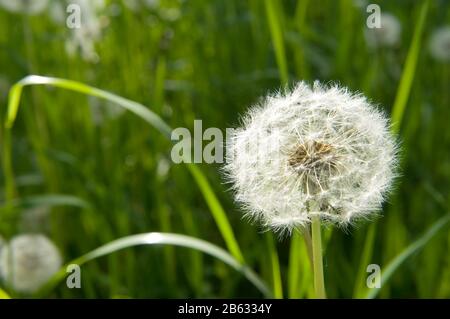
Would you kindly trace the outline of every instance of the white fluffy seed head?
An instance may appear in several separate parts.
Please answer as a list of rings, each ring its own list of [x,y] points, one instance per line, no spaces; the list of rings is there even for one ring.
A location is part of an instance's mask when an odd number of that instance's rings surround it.
[[[4,8],[9,11],[16,13],[24,13],[32,15],[41,13],[48,5],[48,0],[0,0],[0,6]]]
[[[399,20],[393,15],[389,13],[382,13],[380,16],[380,28],[369,28],[365,29],[365,35],[366,41],[369,46],[373,48],[382,47],[391,47],[395,46],[399,43],[401,34],[401,24]]]
[[[74,56],[80,53],[83,59],[88,62],[97,63],[100,59],[95,49],[96,42],[100,40],[102,35],[102,31],[110,21],[104,13],[106,6],[106,0],[71,0],[71,4],[79,5],[81,11],[82,21],[82,28],[72,28],[70,37],[66,40],[65,47],[69,56]]]
[[[47,237],[37,234],[24,234],[15,237],[7,244],[2,249],[0,255],[0,273],[5,282],[18,292],[31,293],[37,290],[45,283],[58,271],[61,266],[62,261],[57,248]]]
[[[450,62],[450,26],[446,26],[438,29],[434,32],[431,38],[429,46],[430,52],[433,57],[437,60],[445,62]]]
[[[262,221],[263,225],[276,231],[289,232],[294,228],[308,225],[312,216],[317,215],[323,220],[344,226],[361,217],[368,217],[379,210],[395,176],[396,166],[397,145],[389,130],[389,126],[387,118],[361,95],[351,93],[346,89],[337,86],[325,87],[316,82],[312,88],[301,81],[291,92],[269,96],[256,106],[252,107],[244,117],[242,127],[235,130],[227,142],[227,152],[224,170],[228,181],[232,183],[236,201],[243,206],[247,217]]]

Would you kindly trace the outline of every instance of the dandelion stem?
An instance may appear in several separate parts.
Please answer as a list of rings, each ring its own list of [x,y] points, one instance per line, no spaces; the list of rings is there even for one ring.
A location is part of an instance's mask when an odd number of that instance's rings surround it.
[[[315,215],[312,219],[312,226],[311,224],[312,232],[312,240],[313,260],[314,276],[314,280],[315,294],[317,299],[325,299],[326,295],[324,282],[323,269],[322,249],[321,232],[320,217]]]

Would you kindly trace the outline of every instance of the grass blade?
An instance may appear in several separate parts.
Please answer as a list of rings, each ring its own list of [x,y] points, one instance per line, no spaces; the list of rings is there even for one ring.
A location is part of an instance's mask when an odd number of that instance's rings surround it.
[[[239,247],[225,212],[219,201],[215,195],[208,181],[205,176],[196,165],[192,164],[186,164],[189,170],[194,178],[202,193],[220,231],[226,243],[229,250],[237,260],[244,263],[244,258]]]
[[[274,239],[272,233],[267,232],[265,235],[268,247],[271,264],[272,275],[273,291],[274,298],[281,299],[283,298],[283,292],[281,275],[278,255]]]
[[[93,96],[113,102],[134,113],[154,127],[170,140],[171,129],[158,115],[151,111],[143,105],[114,94],[85,84],[80,82],[65,79],[33,75],[29,75],[13,85],[9,93],[9,99],[6,123],[6,128],[11,128],[17,115],[22,91],[24,86],[33,85],[47,85],[61,88]]]
[[[375,222],[368,226],[368,229],[364,245],[356,278],[354,288],[353,294],[353,298],[361,298],[365,287],[365,278],[367,274],[366,269],[369,264],[373,254],[373,252],[377,223]]]
[[[299,283],[299,279],[300,263],[301,263],[300,256],[300,246],[302,238],[297,230],[295,230],[292,235],[291,240],[291,244],[289,254],[288,277],[288,294],[289,298],[294,298],[297,296]]]
[[[46,195],[28,196],[30,197],[19,198],[11,200],[6,203],[0,204],[0,211],[3,209],[12,207],[17,208],[22,208],[38,206],[72,206],[82,208],[89,208],[90,204],[84,200],[78,197],[69,195],[57,194],[44,194]]]
[[[419,18],[415,28],[403,71],[394,103],[391,116],[392,126],[393,133],[398,133],[400,129],[409,96],[414,78],[418,59],[420,51],[423,31],[424,28],[429,5],[429,1],[427,0],[423,2],[423,3],[419,13]],[[361,297],[364,291],[362,287],[361,287],[365,272],[365,269],[372,254],[375,234],[374,231],[377,221],[369,228],[366,238],[363,253],[361,259],[353,294],[354,297]]]
[[[429,6],[429,1],[425,0],[420,8],[419,17],[414,32],[411,44],[407,56],[401,79],[399,85],[392,112],[393,131],[397,133],[400,129],[401,124],[406,106],[410,93],[413,82],[422,41],[422,37]]]
[[[271,294],[265,283],[249,268],[243,264],[223,249],[206,241],[194,237],[178,234],[151,232],[123,237],[113,241],[98,248],[70,262],[66,265],[75,264],[81,266],[86,263],[93,260],[127,248],[144,245],[170,245],[189,248],[205,253],[225,263],[240,273],[254,285],[264,296],[269,297]],[[62,281],[67,274],[65,266],[36,294],[40,296],[44,295],[51,291],[58,283]]]
[[[0,290],[0,299],[11,299],[11,298],[1,287]]]
[[[415,253],[419,252],[433,237],[449,223],[450,219],[450,214],[446,214],[445,216],[441,218],[436,222],[418,239],[407,247],[398,255],[386,266],[382,272],[381,281],[381,287],[389,280],[397,269],[411,256]],[[379,292],[381,288],[374,288],[371,289],[367,288],[364,297],[370,299],[375,298]]]
[[[311,239],[310,233],[308,228],[301,229],[301,233],[298,229],[294,231],[291,238],[291,244],[289,252],[288,279],[288,293],[289,298],[300,298],[306,295],[309,286],[313,287],[312,284],[308,277],[312,271],[312,262]]]
[[[143,105],[138,103],[106,91],[75,81],[65,79],[33,75],[29,75],[13,85],[9,93],[9,100],[7,114],[6,125],[7,129],[12,127],[16,118],[23,89],[24,86],[35,85],[47,85],[62,88],[96,97],[110,101],[132,112],[157,129],[165,137],[170,140],[172,129],[156,114]],[[244,259],[225,212],[205,176],[198,167],[193,164],[189,164],[188,168],[199,187],[208,205],[227,246],[229,250],[237,260],[243,263]],[[12,180],[7,180],[7,189],[11,189]],[[9,163],[7,157],[5,163]]]
[[[266,0],[265,2],[266,12],[270,30],[271,35],[276,57],[276,59],[280,75],[280,79],[283,86],[287,84],[289,79],[287,62],[286,58],[282,27],[281,24],[281,19],[280,17],[281,13],[274,0]]]

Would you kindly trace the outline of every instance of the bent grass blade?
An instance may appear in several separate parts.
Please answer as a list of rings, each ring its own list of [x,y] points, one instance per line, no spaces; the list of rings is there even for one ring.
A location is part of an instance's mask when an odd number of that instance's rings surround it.
[[[450,214],[446,214],[437,221],[419,238],[407,247],[399,254],[392,260],[390,261],[386,267],[382,268],[380,288],[367,288],[363,296],[368,299],[372,299],[376,297],[383,286],[392,276],[399,267],[410,257],[415,253],[419,252],[426,244],[446,226],[450,221]]]
[[[66,267],[71,264],[75,264],[79,266],[96,259],[127,248],[144,245],[170,245],[188,248],[196,250],[211,256],[225,263],[240,273],[250,282],[266,297],[271,297],[270,291],[264,282],[250,269],[226,251],[218,246],[197,238],[185,235],[169,233],[151,232],[123,237],[97,248],[90,252],[66,264],[60,270],[36,295],[41,296],[45,295],[49,292],[67,276]]]
[[[170,140],[172,130],[170,126],[166,123],[156,114],[141,104],[106,91],[72,80],[34,75],[31,75],[24,78],[12,86],[9,93],[9,99],[6,122],[6,128],[12,128],[18,112],[22,91],[25,86],[36,85],[45,85],[62,88],[107,100],[112,102],[135,114],[155,128],[166,138]],[[199,168],[189,163],[188,168],[199,187],[204,197],[228,249],[235,258],[241,262],[245,261],[225,212],[207,179]],[[12,189],[14,183],[11,173],[9,178],[6,178],[6,189]],[[6,167],[4,171],[11,172],[11,167]],[[7,157],[5,163],[10,163]],[[9,150],[10,145],[4,147]],[[10,156],[9,152],[4,153]]]

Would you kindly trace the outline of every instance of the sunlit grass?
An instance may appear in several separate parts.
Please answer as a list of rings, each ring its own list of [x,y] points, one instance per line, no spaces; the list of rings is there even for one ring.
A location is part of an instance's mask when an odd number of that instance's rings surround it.
[[[396,15],[402,23],[402,39],[396,48],[367,49],[363,34],[367,13],[349,1],[231,1],[181,3],[162,0],[163,5],[179,11],[180,16],[171,21],[159,11],[144,7],[135,14],[118,2],[122,13],[108,17],[109,23],[96,47],[100,60],[97,64],[86,62],[78,55],[68,57],[64,42],[69,30],[51,21],[47,14],[36,16],[16,15],[0,9],[0,75],[8,80],[8,87],[0,93],[1,148],[0,233],[5,238],[27,231],[20,222],[22,215],[37,206],[50,210],[43,232],[53,239],[68,263],[82,256],[82,289],[65,289],[62,271],[39,295],[45,297],[258,297],[267,296],[297,298],[314,297],[309,251],[302,234],[279,240],[241,219],[241,211],[235,206],[216,165],[175,165],[170,162],[171,128],[182,126],[191,129],[194,119],[203,119],[203,126],[224,128],[238,125],[240,114],[268,90],[273,91],[298,79],[336,81],[366,94],[390,115],[402,144],[401,177],[380,218],[373,223],[363,223],[344,231],[323,229],[325,282],[328,297],[450,297],[450,283],[448,213],[450,205],[449,128],[449,65],[432,61],[426,49],[432,29],[449,23],[449,8],[430,1],[407,4],[381,1],[380,8]],[[170,244],[135,247],[146,241],[145,233],[184,234],[176,244],[188,246],[190,240],[214,250],[213,257],[204,249],[179,249]],[[381,289],[366,289],[367,263],[381,265],[383,285]],[[92,111],[94,103],[102,110],[117,105],[129,111],[117,117],[95,122]],[[0,298],[20,296],[0,282]]]

